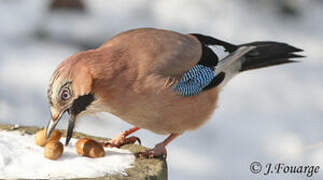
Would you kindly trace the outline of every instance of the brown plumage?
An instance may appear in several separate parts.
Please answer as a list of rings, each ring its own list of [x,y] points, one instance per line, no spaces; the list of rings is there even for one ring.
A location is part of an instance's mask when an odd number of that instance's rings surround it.
[[[207,120],[216,107],[219,89],[222,85],[205,90],[194,96],[183,97],[174,91],[173,86],[180,81],[183,74],[201,61],[204,45],[200,35],[185,35],[171,31],[148,28],[127,31],[114,37],[96,49],[80,52],[64,60],[58,67],[51,78],[48,93],[52,118],[49,124],[48,133],[53,129],[59,120],[61,115],[66,111],[71,115],[69,130],[71,136],[76,118],[85,113],[108,112],[137,127],[131,131],[122,133],[109,144],[113,146],[119,146],[123,144],[127,136],[140,128],[144,128],[159,134],[172,134],[169,138],[155,147],[149,154],[156,155],[167,152],[164,148],[172,139],[186,131],[198,128]],[[223,62],[228,62],[222,71],[227,73],[226,81],[233,75],[238,73],[248,55],[252,57],[257,47],[247,44],[242,47],[229,44],[231,54]],[[293,56],[292,52],[297,52],[295,47],[294,51],[284,52]]]

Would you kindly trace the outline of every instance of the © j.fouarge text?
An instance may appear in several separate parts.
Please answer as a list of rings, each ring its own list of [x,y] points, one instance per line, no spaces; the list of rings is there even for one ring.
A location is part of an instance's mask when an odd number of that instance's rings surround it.
[[[255,161],[250,164],[250,171],[254,174],[258,174],[262,172],[263,175],[268,176],[266,175],[283,174],[299,174],[299,175],[303,174],[307,176],[307,177],[311,177],[315,174],[319,173],[320,167],[321,166],[315,165],[291,165],[283,163],[266,163],[264,167],[263,167],[262,163]]]

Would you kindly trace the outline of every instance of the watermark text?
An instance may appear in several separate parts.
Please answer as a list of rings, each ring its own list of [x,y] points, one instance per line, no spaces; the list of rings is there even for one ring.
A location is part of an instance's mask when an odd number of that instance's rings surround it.
[[[254,174],[261,174],[266,176],[276,174],[297,174],[301,175],[302,174],[306,176],[307,177],[311,177],[315,174],[319,173],[320,167],[321,166],[315,165],[291,165],[283,163],[267,163],[263,164],[257,161],[250,163],[250,171]]]

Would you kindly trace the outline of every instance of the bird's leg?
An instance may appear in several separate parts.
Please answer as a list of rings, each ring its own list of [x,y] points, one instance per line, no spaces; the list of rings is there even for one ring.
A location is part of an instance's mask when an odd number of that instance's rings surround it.
[[[140,145],[141,143],[141,142],[139,138],[135,136],[132,136],[127,138],[127,136],[131,134],[140,129],[141,128],[135,127],[134,127],[130,129],[120,133],[112,139],[107,142],[103,142],[102,145],[106,147],[115,147],[119,148],[121,146],[127,144],[132,144],[138,141]]]
[[[137,156],[142,157],[155,158],[163,158],[165,159],[167,155],[166,145],[168,144],[174,139],[181,134],[176,134],[174,133],[172,134],[166,138],[163,142],[156,144],[154,148],[146,151],[145,152],[141,152],[137,153]]]

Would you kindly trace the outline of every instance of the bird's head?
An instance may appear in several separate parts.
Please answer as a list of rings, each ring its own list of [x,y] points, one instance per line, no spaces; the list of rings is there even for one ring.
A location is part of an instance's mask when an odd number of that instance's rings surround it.
[[[88,68],[80,63],[76,63],[71,60],[67,59],[59,66],[53,74],[50,80],[48,91],[48,97],[50,108],[51,117],[48,123],[46,130],[46,137],[48,138],[66,111],[69,115],[68,130],[67,129],[66,145],[68,144],[72,135],[76,119],[94,100],[94,96],[91,92],[92,87],[92,77],[90,72]]]

